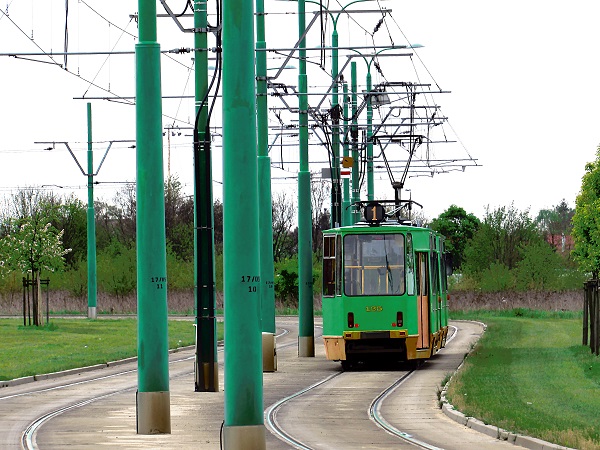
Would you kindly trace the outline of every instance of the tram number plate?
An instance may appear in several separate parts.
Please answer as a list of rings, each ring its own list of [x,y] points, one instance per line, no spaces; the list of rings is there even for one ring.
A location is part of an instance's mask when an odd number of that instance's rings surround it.
[[[383,311],[383,307],[381,306],[366,306],[366,312],[379,312]]]

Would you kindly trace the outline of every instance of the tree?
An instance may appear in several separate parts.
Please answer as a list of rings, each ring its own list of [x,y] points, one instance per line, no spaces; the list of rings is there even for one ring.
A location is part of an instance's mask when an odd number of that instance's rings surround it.
[[[546,209],[540,210],[535,221],[538,227],[544,234],[549,242],[554,243],[556,236],[566,236],[571,234],[572,227],[571,222],[575,212],[576,211],[569,207],[565,199],[563,199],[559,204],[550,209]]]
[[[0,264],[10,270],[19,271],[23,274],[31,272],[33,284],[33,307],[34,325],[39,326],[43,325],[43,318],[40,291],[40,279],[42,271],[48,271],[52,272],[64,266],[64,256],[72,249],[63,249],[62,242],[63,231],[58,232],[49,222],[45,223],[39,215],[10,221],[8,227],[13,230],[3,238],[1,244],[1,254],[3,259]]]
[[[586,164],[580,192],[576,199],[576,207],[572,222],[573,224],[573,229],[572,233],[574,241],[574,247],[573,254],[575,259],[584,271],[591,272],[594,278],[597,278],[600,270],[600,145],[596,153],[596,161]]]
[[[298,238],[297,227],[293,232],[291,228],[295,214],[295,210],[293,202],[289,201],[285,192],[281,192],[273,197],[272,206],[273,228],[273,245],[274,261],[280,261],[297,253],[297,244]]]
[[[463,267],[464,272],[479,278],[483,272],[495,263],[502,264],[510,270],[514,269],[522,259],[523,248],[542,239],[534,223],[529,215],[529,211],[517,211],[512,203],[509,207],[500,207],[491,212],[488,207],[484,218],[479,228],[473,237],[468,243],[465,249]]]
[[[113,204],[109,204],[101,202],[95,202],[97,228],[98,238],[97,236],[98,247],[101,248],[107,245],[114,239],[118,239],[121,243],[130,245],[136,241],[136,188],[134,183],[128,183],[115,194],[113,200]]]
[[[517,288],[520,290],[546,290],[554,288],[558,286],[557,280],[562,266],[562,262],[560,257],[549,243],[540,240],[524,247],[522,252],[523,258],[517,265],[516,276]]]
[[[178,178],[171,176],[165,184],[165,216],[166,236],[167,242],[170,246],[174,254],[183,261],[192,261],[194,253],[194,201],[192,197],[183,195],[183,187]]]
[[[477,217],[472,214],[468,213],[462,208],[452,204],[447,210],[443,212],[440,216],[432,221],[431,226],[432,229],[441,233],[446,237],[446,249],[451,253],[453,258],[452,262],[453,268],[458,269],[461,265],[464,259],[464,252],[468,241],[473,238],[481,223]]]
[[[322,231],[330,228],[331,218],[330,213],[324,204],[331,198],[331,190],[330,181],[321,177],[317,172],[311,172],[311,198],[312,220],[312,247],[313,253],[318,254],[322,251]]]
[[[72,268],[76,267],[78,263],[87,259],[87,206],[72,195],[60,200],[60,202],[52,207],[49,211],[50,222],[55,229],[64,231],[62,238],[63,247],[73,249],[65,255],[65,262],[67,266]]]
[[[223,245],[223,203],[219,199],[215,200],[213,205],[214,223],[214,234],[215,248],[218,253],[222,253]]]

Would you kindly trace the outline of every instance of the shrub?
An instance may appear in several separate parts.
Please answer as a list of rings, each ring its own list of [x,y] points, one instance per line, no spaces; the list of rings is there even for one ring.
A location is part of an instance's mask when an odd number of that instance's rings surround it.
[[[498,292],[512,289],[514,285],[513,276],[511,272],[507,266],[501,263],[492,263],[490,267],[481,273],[480,285],[482,292]]]
[[[518,262],[515,270],[516,286],[518,290],[541,290],[548,289],[552,290],[556,288],[558,284],[558,275],[563,264],[561,258],[550,245],[542,241],[530,243],[522,249],[522,260]]]
[[[136,253],[135,245],[130,245],[122,243],[114,238],[105,249],[98,253],[97,260],[97,265],[98,287],[106,293],[122,297],[132,293],[136,290],[137,282]]]

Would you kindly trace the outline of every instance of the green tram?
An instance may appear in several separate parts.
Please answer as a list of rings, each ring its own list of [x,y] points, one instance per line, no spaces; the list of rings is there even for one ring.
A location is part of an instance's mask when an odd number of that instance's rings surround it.
[[[451,261],[446,257],[443,236],[431,229],[413,226],[400,220],[386,222],[385,208],[380,203],[371,202],[365,208],[365,222],[323,231],[323,288],[322,297],[323,319],[323,336],[327,359],[341,362],[345,369],[360,361],[403,361],[429,358],[445,346],[448,330],[448,306],[447,275],[451,269]]]

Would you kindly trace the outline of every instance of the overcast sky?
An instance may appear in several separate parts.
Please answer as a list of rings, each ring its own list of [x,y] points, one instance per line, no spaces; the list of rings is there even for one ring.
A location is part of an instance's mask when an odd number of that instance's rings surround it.
[[[392,10],[373,38],[361,28],[371,33],[382,14],[364,13],[341,18],[338,27],[340,46],[344,46],[389,45],[422,44],[411,58],[380,58],[384,78],[374,71],[374,84],[384,81],[422,81],[452,92],[434,97],[450,123],[443,128],[448,139],[460,142],[431,150],[438,158],[474,158],[466,164],[465,171],[408,179],[406,186],[415,200],[424,205],[424,214],[433,219],[453,203],[482,218],[487,205],[493,208],[514,203],[519,210],[530,208],[532,215],[565,199],[573,207],[586,162],[593,161],[600,138],[598,59],[600,3],[592,0],[566,2],[533,0],[496,2],[423,0],[410,2],[396,1],[359,3],[350,9],[377,9],[381,6]],[[91,101],[96,167],[110,141],[135,139],[135,108],[127,104],[91,99],[108,95],[134,96],[134,55],[68,56],[67,71],[53,64],[48,57],[32,57],[46,64],[0,55],[0,81],[3,89],[0,110],[0,194],[7,194],[25,186],[50,186],[57,193],[73,192],[85,201],[85,178],[63,145],[34,144],[41,141],[67,141],[84,167],[87,135],[86,102]],[[68,48],[70,52],[133,51],[138,28],[129,15],[138,10],[136,1],[89,1],[71,2],[68,17]],[[7,15],[0,15],[0,53],[64,51],[65,2],[54,0],[5,0],[0,7]],[[135,154],[130,142],[114,143],[98,176],[97,198],[110,200],[122,182],[135,180]],[[266,1],[266,11],[291,13],[267,15],[267,47],[288,48],[297,41],[296,3]],[[169,141],[165,135],[165,170],[177,175],[191,194],[192,190],[191,130],[182,128]],[[163,96],[194,95],[190,54],[162,58]],[[297,154],[293,148],[278,146],[270,152],[275,166],[284,156],[283,170],[273,169],[274,192],[287,191],[294,197]],[[163,102],[163,126],[188,127],[193,120],[193,99],[170,99]],[[192,35],[179,32],[171,19],[159,19],[158,37],[162,50],[193,46]],[[221,196],[221,150],[218,135],[214,147],[214,196]],[[314,92],[324,92],[324,71],[309,63],[309,84]],[[385,171],[377,171],[376,198],[394,197]],[[297,87],[297,70],[285,70],[280,81]],[[325,157],[317,151],[311,153],[311,170],[319,171]],[[320,45],[317,25],[309,32],[307,47]],[[359,91],[364,90],[365,64],[358,62]],[[282,63],[276,54],[270,53],[269,67]],[[184,1],[168,2],[175,11],[183,10]],[[329,46],[332,27],[328,20],[324,35]],[[282,119],[287,125],[297,119],[282,113]],[[220,126],[220,111],[216,112],[211,124]],[[336,1],[329,1],[329,10],[340,9]],[[324,58],[325,71],[332,69],[330,59]],[[269,98],[269,106],[281,106],[277,99]],[[270,122],[274,127],[280,121],[271,114]],[[311,52],[313,62],[319,63],[318,53]],[[55,56],[56,63],[63,64],[63,56]],[[351,79],[348,66],[344,78]],[[347,59],[341,55],[340,67]]]

